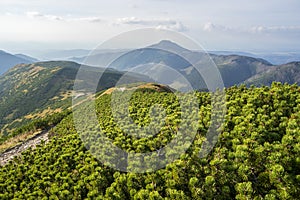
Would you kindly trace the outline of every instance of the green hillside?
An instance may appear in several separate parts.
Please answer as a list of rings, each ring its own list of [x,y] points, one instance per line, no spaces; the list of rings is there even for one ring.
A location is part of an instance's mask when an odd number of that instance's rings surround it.
[[[71,99],[74,82],[80,64],[66,61],[51,61],[49,62],[40,62],[32,64],[21,64],[16,66],[3,75],[0,80],[0,123],[1,137],[9,135],[14,129],[19,127],[34,120],[43,118],[56,113],[60,113],[71,106]],[[108,69],[104,72],[97,89],[98,91],[112,87],[124,73]],[[95,80],[104,69],[100,68],[85,67],[86,74],[90,76],[90,81]],[[124,76],[124,79],[132,80],[134,82],[140,79],[138,77],[130,74]],[[89,82],[85,81],[84,83],[87,89],[89,87]]]
[[[83,133],[80,137],[96,142],[87,149],[75,130],[72,114],[63,119],[56,127],[51,130],[51,138],[48,144],[41,145],[34,150],[28,150],[0,169],[0,199],[7,199],[140,199],[285,199],[298,199],[300,192],[300,89],[297,85],[285,85],[273,83],[271,87],[247,88],[243,86],[226,88],[227,110],[226,120],[221,134],[212,152],[206,158],[199,158],[199,152],[209,126],[211,105],[209,93],[201,92],[196,93],[199,104],[199,112],[193,113],[199,116],[200,120],[196,122],[198,130],[192,146],[174,162],[159,170],[142,174],[119,172],[100,163],[91,153],[96,152],[98,148],[104,148],[99,137],[96,127],[86,127],[90,132]],[[129,104],[129,114],[137,125],[143,126],[149,124],[149,110],[152,105],[159,102],[166,110],[166,117],[161,129],[156,135],[144,138],[139,138],[129,135],[117,126],[112,115],[110,103],[112,94],[107,93],[99,96],[96,101],[96,110],[98,119],[105,134],[114,144],[129,152],[152,152],[164,146],[175,137],[180,121],[186,119],[180,118],[181,108],[178,103],[178,99],[172,92],[158,92],[152,89],[142,89],[134,93]],[[84,111],[93,108],[87,103],[78,108]],[[126,163],[126,157],[115,161]],[[106,159],[113,159],[112,155],[106,154]],[[116,104],[118,109],[123,109],[121,104]],[[124,164],[129,169],[135,167]],[[158,120],[164,116],[157,115]],[[151,164],[151,160],[143,164]],[[189,105],[191,102],[185,101]]]

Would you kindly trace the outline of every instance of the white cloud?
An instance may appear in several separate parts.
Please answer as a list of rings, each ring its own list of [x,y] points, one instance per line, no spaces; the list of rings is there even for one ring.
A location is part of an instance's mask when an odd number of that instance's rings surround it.
[[[183,23],[179,21],[170,19],[142,19],[134,17],[126,17],[124,18],[119,18],[115,24],[120,25],[125,25],[123,24],[130,25],[151,26],[153,27],[153,26],[157,28],[158,29],[169,29],[179,31],[186,31],[187,29],[187,27],[183,25]]]
[[[64,20],[63,17],[55,15],[49,15],[43,14],[39,12],[35,11],[29,11],[31,12],[27,12],[25,13],[27,17],[32,18],[42,18],[50,20],[55,20],[59,21]]]
[[[219,31],[226,32],[237,32],[238,30],[238,32],[242,31],[237,28],[235,28],[231,27],[218,24],[215,24],[211,22],[208,22],[203,25],[203,30],[207,32]]]
[[[78,21],[95,22],[102,22],[103,20],[99,17],[81,17],[77,18],[65,16],[51,15],[45,14],[35,11],[29,11],[31,12],[26,12],[25,14],[28,18],[37,19],[55,20],[58,21]]]
[[[27,17],[34,18],[41,17],[45,16],[44,15],[36,11],[29,11],[31,12],[27,12],[25,13]]]
[[[215,32],[232,34],[279,34],[286,33],[284,34],[291,33],[300,33],[300,26],[260,26],[245,27],[237,26],[233,27],[221,25],[219,24],[215,24],[211,22],[207,22],[202,26],[203,31],[208,32]]]
[[[155,27],[158,29],[167,29],[176,31],[183,32],[188,30],[186,26],[184,26],[181,22],[177,22],[173,24],[163,25],[159,25]]]
[[[203,30],[206,31],[211,32],[214,28],[215,30],[215,25],[213,23],[209,22],[208,21],[205,25],[204,23]]]
[[[256,33],[274,33],[278,32],[276,33],[285,32],[299,32],[300,30],[300,26],[255,26],[251,28],[251,32]]]
[[[79,21],[83,21],[94,22],[102,22],[103,20],[99,17],[85,17],[81,18],[78,18]]]

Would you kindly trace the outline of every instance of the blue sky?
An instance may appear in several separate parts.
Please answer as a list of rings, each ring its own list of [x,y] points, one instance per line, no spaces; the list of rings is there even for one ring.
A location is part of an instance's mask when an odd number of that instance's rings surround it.
[[[146,28],[153,27],[163,29],[168,29],[180,32],[194,39],[208,50],[270,51],[300,51],[300,0],[254,0],[250,1],[238,0],[165,0],[90,0],[61,0],[57,2],[50,0],[0,0],[0,48],[9,51],[19,51],[31,49],[38,49],[42,50],[51,49],[93,48],[102,42],[125,31],[129,31],[139,28]]]

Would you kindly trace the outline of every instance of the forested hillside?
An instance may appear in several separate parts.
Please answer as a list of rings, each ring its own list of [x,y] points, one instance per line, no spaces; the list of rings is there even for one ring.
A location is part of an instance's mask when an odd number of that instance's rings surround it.
[[[63,112],[67,108],[71,107],[71,99],[74,82],[78,70],[81,65],[74,62],[64,61],[51,61],[49,62],[40,62],[32,64],[21,64],[14,67],[2,76],[0,80],[0,139],[10,135],[13,131],[13,130],[33,121],[42,119],[54,114]],[[109,69],[104,70],[103,68],[94,68],[86,66],[84,69],[91,78],[91,80],[96,80],[100,73],[104,73],[97,89],[98,91],[112,87],[122,76],[127,80],[137,81],[140,78],[130,73],[124,76],[125,73]],[[85,88],[89,88],[89,82]],[[89,91],[82,91],[87,93]]]
[[[211,105],[210,94],[205,92],[197,92],[196,96],[200,105],[197,114],[200,119],[197,123],[197,134],[191,147],[179,159],[163,168],[154,172],[142,173],[129,173],[117,171],[102,164],[91,153],[97,149],[97,145],[86,148],[75,130],[72,113],[63,119],[50,133],[51,137],[49,143],[40,146],[34,150],[28,150],[0,169],[0,199],[7,199],[100,199],[238,199],[298,199],[300,194],[300,88],[295,85],[273,83],[271,87],[249,88],[242,86],[237,86],[226,89],[226,99],[227,113],[224,127],[212,152],[207,157],[199,158],[199,152],[209,126]],[[149,107],[159,102],[166,110],[166,120],[158,134],[145,138],[136,138],[123,132],[115,123],[112,116],[110,102],[111,94],[107,93],[99,96],[96,101],[96,109],[99,122],[107,137],[116,145],[129,152],[152,152],[166,145],[177,133],[181,111],[176,96],[171,92],[160,92],[150,89],[139,89],[132,97],[130,102],[129,113],[135,122],[141,126],[149,124]],[[98,133],[93,127],[89,127],[93,134],[82,134],[81,138],[97,138]],[[89,104],[85,104],[80,109],[90,109]]]

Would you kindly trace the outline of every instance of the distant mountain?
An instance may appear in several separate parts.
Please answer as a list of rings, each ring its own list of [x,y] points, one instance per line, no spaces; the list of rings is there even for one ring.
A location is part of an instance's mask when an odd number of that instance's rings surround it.
[[[182,76],[196,89],[201,89],[206,86],[202,77],[196,70],[192,68],[190,63],[179,55],[169,53],[172,52],[178,52],[182,55],[199,59],[207,58],[207,54],[203,52],[192,51],[182,47],[174,42],[166,40],[163,40],[158,43],[148,46],[144,48],[132,50],[100,50],[93,52],[93,55],[87,56],[69,58],[77,62],[99,67],[105,67],[109,66],[118,70],[127,71],[135,71],[147,75],[151,75],[159,79],[164,79],[165,80],[164,84],[172,85],[176,88],[174,79],[178,79]],[[253,77],[261,76],[265,73],[273,73],[273,70],[282,67],[273,64],[280,63],[284,61],[297,60],[297,53],[280,53],[276,54],[266,53],[254,53],[234,51],[210,51],[209,55],[217,66],[221,74],[225,86],[228,87],[246,82],[250,83]],[[280,82],[290,82],[281,77]],[[187,84],[178,84],[185,88]],[[174,70],[180,72],[174,75]],[[169,69],[165,69],[167,65]]]
[[[265,60],[266,60],[274,65],[278,65],[285,64],[291,62],[300,61],[300,53],[296,52],[251,52],[253,53],[238,51],[209,51],[209,53],[219,55],[235,55],[246,56],[256,58],[261,58]]]
[[[164,40],[157,44],[152,45],[148,47],[131,51],[122,55],[111,63],[110,67],[120,70],[126,71],[131,70],[145,74],[149,73],[161,79],[164,78],[165,80],[164,84],[168,84],[178,89],[174,85],[180,78],[181,75],[189,82],[194,89],[204,89],[207,87],[204,82],[203,77],[193,68],[189,62],[179,55],[168,52],[168,51],[174,52],[178,52],[185,57],[191,57],[197,59],[202,63],[202,59],[207,60],[212,59],[219,69],[225,86],[228,87],[237,84],[239,84],[256,74],[266,70],[273,66],[272,64],[262,59],[235,55],[221,55],[209,54],[209,56],[202,52],[196,52],[183,48],[171,41]],[[183,79],[181,77],[180,85],[184,88],[187,86]],[[174,72],[171,76],[172,70],[178,71],[177,76]],[[160,49],[167,49],[167,51]],[[164,67],[167,66],[168,70]]]
[[[31,56],[39,61],[58,61],[56,60],[65,61],[70,61],[70,58],[75,57],[80,57],[87,56],[90,52],[92,50],[86,49],[25,49],[19,51],[23,53],[21,54],[29,55]]]
[[[107,66],[113,61],[122,55],[128,52],[129,51],[122,50],[118,50],[120,51],[104,51],[98,52],[100,51],[93,52],[93,55],[78,57],[70,57],[69,60],[74,61],[79,63],[83,63],[87,65],[99,67],[105,67]]]
[[[231,55],[214,55],[212,54],[210,55],[218,67],[223,79],[224,85],[227,87],[242,83],[243,82],[258,73],[260,73],[272,68],[272,64],[262,59],[249,57],[245,56]]]
[[[8,134],[9,130],[19,126],[36,118],[40,118],[48,115],[52,113],[59,112],[71,106],[71,96],[73,89],[74,81],[78,71],[80,64],[74,62],[64,61],[52,61],[48,62],[40,62],[32,64],[20,64],[12,68],[0,78],[0,129],[2,134]],[[127,74],[111,69],[95,68],[86,66],[84,69],[89,79],[81,82],[86,89],[90,88],[91,84],[95,84],[88,81],[98,80],[100,73],[103,73],[97,89],[98,91],[109,88],[115,85],[120,78],[129,82],[127,83],[145,81],[150,80],[145,77],[141,77],[134,74]],[[81,91],[84,93],[90,92],[86,90]]]
[[[109,49],[105,50],[106,49],[103,50],[98,50],[92,51],[92,55],[80,57],[76,57],[76,56],[69,58],[69,60],[81,63],[85,62],[84,63],[91,66],[104,67],[108,66],[110,64],[123,55],[130,52],[130,56],[134,54],[132,51],[137,51],[139,50],[119,49],[113,50]],[[148,50],[153,49],[152,52],[156,50],[167,49],[171,51],[178,52],[190,52],[189,50],[184,48],[173,42],[167,40],[163,40],[158,43],[157,43],[144,48],[147,48]],[[145,59],[144,63],[154,58],[152,54],[151,58],[147,58],[145,57],[150,56],[149,51],[143,55],[141,56]],[[169,58],[164,58],[167,59],[171,59]],[[141,59],[143,58],[138,58]]]
[[[140,65],[143,65],[151,63],[163,63],[177,70],[181,70],[191,66],[191,64],[183,58],[178,55],[174,54],[171,53],[164,50],[148,47],[146,48],[145,48],[134,50],[124,54],[120,57],[112,62],[110,65],[110,67],[120,70],[125,71],[127,71],[131,69]]]
[[[15,54],[15,56],[16,56],[23,59],[27,60],[33,63],[34,62],[38,62],[39,60],[30,56],[22,54]]]
[[[273,81],[279,82],[293,84],[295,83],[300,84],[300,62],[293,62],[282,65],[276,66],[262,73],[259,73],[244,82],[248,85],[254,85],[258,86],[267,85],[271,85]]]
[[[300,53],[294,52],[279,52],[275,53],[263,53],[257,54],[257,56],[265,59],[272,63],[272,64],[277,65],[285,64],[291,62],[295,62],[300,61]]]
[[[95,53],[88,57],[73,58],[73,60],[90,65],[104,67],[109,66],[118,70],[125,71],[133,71],[150,76],[155,79],[164,80],[163,84],[168,84],[178,89],[187,87],[186,79],[194,89],[203,89],[207,87],[201,75],[193,68],[189,62],[181,56],[194,58],[200,61],[204,59],[208,60],[210,56],[219,68],[225,86],[228,87],[237,84],[239,84],[253,76],[272,67],[273,65],[267,61],[260,58],[255,58],[244,55],[250,55],[252,54],[238,55],[219,55],[210,53],[209,57],[205,52],[197,52],[186,49],[171,41],[163,40],[158,43],[140,49],[121,51]],[[181,54],[180,56],[170,52],[177,52]],[[180,72],[175,74],[174,70]]]
[[[260,58],[254,53],[252,53],[240,51],[208,51],[208,53],[218,55],[223,55],[221,56],[228,55],[234,55],[245,56],[249,57]]]
[[[18,64],[25,63],[30,63],[34,62],[30,59],[26,59],[27,56],[23,55],[22,56],[18,55],[14,55],[1,50],[0,51],[0,75],[4,73],[12,67]]]
[[[159,43],[148,46],[148,48],[161,49],[165,49],[166,51],[166,49],[173,52],[181,52],[181,53],[185,52],[189,52],[191,51],[187,49],[182,47],[174,42],[167,40],[163,40],[159,42]]]

